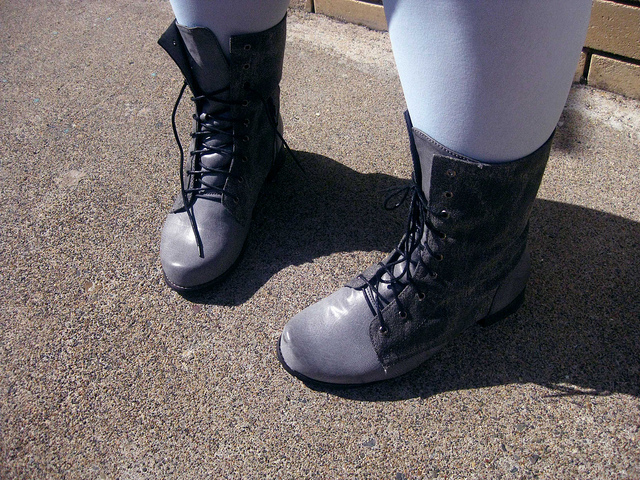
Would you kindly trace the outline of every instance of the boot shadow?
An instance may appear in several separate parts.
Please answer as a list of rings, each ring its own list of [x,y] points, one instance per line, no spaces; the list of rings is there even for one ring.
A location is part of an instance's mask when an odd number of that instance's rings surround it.
[[[490,328],[472,327],[435,356],[413,372],[389,382],[354,388],[309,387],[354,400],[367,401],[392,401],[420,397],[424,398],[443,392],[519,383],[534,383],[548,388],[550,396],[608,395],[614,393],[640,396],[640,239],[640,224],[628,219],[582,207],[545,200],[537,200],[532,214],[530,237],[533,259],[533,270],[524,306],[512,317]]]
[[[276,273],[291,265],[299,265],[336,252],[367,251],[390,252],[401,237],[405,227],[405,208],[389,211],[382,208],[387,189],[408,183],[408,181],[384,174],[362,174],[325,156],[296,150],[295,154],[303,168],[304,172],[292,161],[288,160],[273,182],[266,185],[254,212],[254,218],[244,254],[235,270],[221,283],[205,291],[181,294],[188,300],[196,303],[232,306],[246,302]]]

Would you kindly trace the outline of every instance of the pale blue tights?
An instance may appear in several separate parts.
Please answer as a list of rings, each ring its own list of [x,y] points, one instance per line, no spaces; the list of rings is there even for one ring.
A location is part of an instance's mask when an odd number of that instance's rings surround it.
[[[496,162],[517,159],[534,151],[546,141],[556,126],[566,100],[586,33],[592,0],[385,0],[385,8],[394,55],[408,108],[415,126],[450,149],[478,160]],[[223,45],[228,45],[229,35],[261,31],[275,25],[285,14],[289,0],[170,0],[178,23],[189,26],[203,26],[211,29]]]

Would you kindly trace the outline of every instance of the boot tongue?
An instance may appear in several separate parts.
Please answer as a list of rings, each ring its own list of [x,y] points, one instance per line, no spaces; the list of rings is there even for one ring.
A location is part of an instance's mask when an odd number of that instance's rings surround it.
[[[190,28],[181,25],[177,25],[181,36],[188,53],[189,61],[195,82],[198,84],[194,86],[201,93],[210,94],[228,86],[230,82],[229,64],[217,39],[214,34],[210,29],[202,27],[194,27]]]
[[[229,96],[230,72],[229,64],[219,43],[213,32],[209,29],[201,27],[186,27],[177,25],[185,46],[192,75],[195,85],[190,85],[195,95],[208,94],[219,100],[228,100]],[[201,136],[201,142],[198,148],[209,151],[200,155],[200,162],[201,170],[213,169],[223,171],[228,171],[231,163],[233,147],[232,137],[233,125],[227,119],[230,114],[227,105],[208,98],[200,100],[197,113],[202,123],[201,131],[211,131],[211,135]],[[203,195],[216,197],[225,184],[227,175],[223,173],[213,172],[201,174],[200,182],[203,187],[214,187],[211,191]]]
[[[229,171],[232,158],[233,144],[231,135],[233,130],[230,122],[225,120],[223,115],[214,119],[206,120],[203,130],[211,128],[215,130],[211,135],[204,137],[201,148],[212,152],[200,155],[200,163],[203,170],[210,169]],[[223,173],[210,172],[202,175],[201,180],[203,186],[223,188],[226,181],[227,175]],[[219,190],[216,190],[206,195],[211,196],[219,196]],[[219,130],[229,132],[229,134],[217,132]],[[200,118],[205,119],[204,114]]]
[[[420,252],[417,247],[411,254],[410,258],[403,261],[395,265],[392,270],[393,276],[396,280],[394,282],[403,286],[407,284],[407,262],[408,264],[408,269],[411,276],[414,276],[420,257]],[[382,280],[378,289],[379,294],[384,298],[386,302],[391,302],[393,299],[393,287],[389,286],[389,284],[391,277],[388,273],[384,273],[381,278]],[[424,242],[426,238],[426,231],[422,237]],[[396,285],[396,289],[400,290],[402,287],[398,288]]]

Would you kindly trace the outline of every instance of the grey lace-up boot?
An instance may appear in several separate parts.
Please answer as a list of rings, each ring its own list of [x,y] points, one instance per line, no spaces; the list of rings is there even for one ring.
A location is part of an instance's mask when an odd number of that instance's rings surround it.
[[[281,78],[285,45],[286,17],[277,25],[263,32],[234,36],[230,39],[230,58],[226,58],[213,32],[206,28],[189,28],[173,23],[159,40],[159,44],[168,52],[185,77],[185,82],[173,112],[173,125],[181,156],[181,192],[165,222],[161,237],[160,256],[165,279],[169,286],[180,291],[190,291],[206,287],[219,280],[234,266],[241,255],[258,195],[268,176],[276,171],[282,161],[282,125],[279,113],[279,83]],[[189,151],[186,160],[175,126],[175,117],[178,104],[187,84],[192,91],[195,110]]]
[[[303,380],[334,384],[363,384],[392,378],[404,374],[421,364],[455,336],[476,322],[490,324],[513,313],[522,303],[530,266],[527,244],[528,219],[549,155],[551,139],[531,155],[508,163],[486,164],[457,154],[445,148],[420,131],[412,128],[407,114],[415,173],[413,186],[397,193],[397,198],[412,198],[407,231],[397,248],[381,263],[370,268],[333,294],[299,313],[285,327],[278,344],[278,357],[287,371]]]

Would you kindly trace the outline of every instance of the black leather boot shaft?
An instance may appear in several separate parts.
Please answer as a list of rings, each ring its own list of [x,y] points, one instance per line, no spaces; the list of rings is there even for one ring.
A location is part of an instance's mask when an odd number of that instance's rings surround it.
[[[377,318],[372,322],[370,332],[374,347],[383,365],[389,366],[447,342],[458,333],[489,315],[498,289],[520,262],[527,246],[528,220],[548,159],[552,138],[531,155],[512,162],[487,164],[473,160],[450,151],[417,129],[412,129],[412,140],[415,144],[417,174],[429,176],[429,191],[425,193],[428,208],[426,218],[430,225],[426,230],[426,245],[420,249],[420,259],[410,282],[399,295],[399,301],[389,303],[382,311],[383,319]],[[362,279],[357,279],[349,285],[357,289],[366,287]]]
[[[274,130],[278,124],[280,90],[286,37],[286,17],[279,24],[263,32],[233,36],[230,40],[230,56],[227,60],[216,38],[209,29],[198,27],[189,28],[179,25],[174,21],[161,37],[158,42],[168,53],[180,69],[194,96],[210,95],[228,86],[228,91],[216,94],[214,98],[223,100],[231,106],[229,118],[240,119],[234,129],[234,159],[225,188],[231,195],[223,195],[222,200],[225,207],[230,210],[238,221],[243,224],[249,221],[259,191],[273,165],[275,155],[264,155],[279,146]],[[212,99],[204,99],[204,105],[199,108],[196,114],[215,112],[221,104]]]

